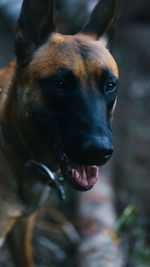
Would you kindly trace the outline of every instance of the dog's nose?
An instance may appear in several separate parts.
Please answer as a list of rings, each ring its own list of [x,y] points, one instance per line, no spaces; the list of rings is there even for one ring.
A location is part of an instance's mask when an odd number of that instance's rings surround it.
[[[103,137],[95,137],[88,140],[82,143],[82,148],[84,152],[85,154],[86,152],[86,156],[90,161],[90,158],[94,160],[98,163],[101,164],[105,163],[111,156],[113,152],[113,143],[112,138],[110,138],[106,136],[101,136]]]

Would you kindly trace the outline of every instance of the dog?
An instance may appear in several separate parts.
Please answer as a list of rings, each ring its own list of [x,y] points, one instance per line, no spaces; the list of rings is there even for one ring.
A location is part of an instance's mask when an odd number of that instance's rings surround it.
[[[14,33],[16,60],[0,71],[0,163],[0,243],[1,247],[6,235],[15,260],[15,267],[33,267],[31,239],[36,210],[44,201],[47,186],[36,169],[35,165],[47,167],[53,173],[60,169],[65,180],[73,187],[78,190],[85,191],[93,187],[98,179],[98,167],[106,163],[113,153],[112,117],[116,102],[118,83],[118,70],[117,65],[108,48],[113,35],[114,25],[117,14],[117,0],[102,0],[98,2],[89,19],[80,32],[74,35],[63,35],[56,32],[55,19],[55,0],[24,0],[20,16],[17,22]]]

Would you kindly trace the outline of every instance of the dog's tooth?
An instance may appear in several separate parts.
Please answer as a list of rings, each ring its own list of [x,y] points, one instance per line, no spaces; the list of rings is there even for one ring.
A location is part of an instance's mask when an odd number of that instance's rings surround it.
[[[75,170],[73,168],[72,170],[72,177],[74,177],[74,174]]]
[[[4,238],[0,238],[0,248],[1,248],[4,242]]]

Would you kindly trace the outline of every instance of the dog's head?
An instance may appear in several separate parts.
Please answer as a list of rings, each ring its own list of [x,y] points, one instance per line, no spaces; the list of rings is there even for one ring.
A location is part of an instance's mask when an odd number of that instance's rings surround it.
[[[98,166],[103,165],[111,157],[113,150],[113,141],[111,125],[112,115],[116,100],[116,96],[118,84],[118,69],[115,61],[107,48],[107,46],[111,38],[116,14],[116,0],[103,0],[99,1],[87,23],[79,33],[73,36],[56,33],[54,18],[54,0],[24,0],[22,11],[15,30],[15,44],[17,59],[17,77],[18,97],[20,105],[20,113],[21,119],[25,126],[28,135],[32,134],[33,150],[40,147],[42,155],[49,150],[55,157],[53,166],[57,163],[61,168],[64,176],[68,183],[80,190],[86,190],[92,187],[96,183],[98,175]],[[51,164],[51,156],[48,164]]]

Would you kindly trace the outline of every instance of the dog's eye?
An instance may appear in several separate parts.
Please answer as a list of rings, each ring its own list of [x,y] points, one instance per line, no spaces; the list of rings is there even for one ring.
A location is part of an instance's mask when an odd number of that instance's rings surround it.
[[[111,83],[107,83],[106,88],[106,93],[110,93],[114,91],[116,87],[116,83],[112,82]]]
[[[62,80],[55,80],[51,82],[54,87],[60,89],[64,89],[65,85],[65,82]]]

